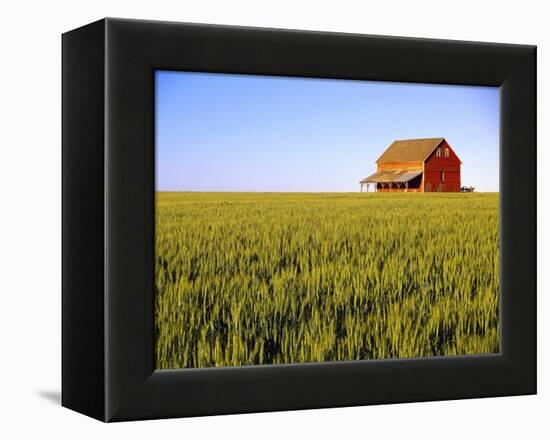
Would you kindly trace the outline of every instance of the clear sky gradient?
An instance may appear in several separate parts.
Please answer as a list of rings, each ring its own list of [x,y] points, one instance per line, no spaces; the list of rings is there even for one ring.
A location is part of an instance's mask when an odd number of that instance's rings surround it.
[[[499,90],[495,87],[457,86],[220,74],[156,71],[156,169],[157,191],[254,191],[355,192],[359,190],[358,181],[376,170],[375,161],[394,139],[445,137],[462,161],[462,185],[475,186],[477,191],[499,191]]]

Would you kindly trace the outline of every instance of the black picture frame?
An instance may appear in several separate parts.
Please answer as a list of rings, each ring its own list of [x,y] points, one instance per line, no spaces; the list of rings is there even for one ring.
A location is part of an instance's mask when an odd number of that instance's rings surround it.
[[[62,35],[63,103],[63,180],[62,405],[103,421],[112,421],[420,401],[528,394],[536,393],[536,46],[421,39],[115,19],[104,19]],[[465,356],[154,371],[154,69],[326,78],[494,86],[500,86],[501,352],[494,355]]]

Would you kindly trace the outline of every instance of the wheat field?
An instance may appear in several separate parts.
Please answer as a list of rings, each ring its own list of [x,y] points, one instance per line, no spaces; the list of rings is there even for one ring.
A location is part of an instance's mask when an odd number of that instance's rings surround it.
[[[477,194],[289,193],[160,193],[156,194],[156,301],[155,308],[156,364],[158,369],[232,366],[495,353],[499,348],[499,200],[498,193]]]

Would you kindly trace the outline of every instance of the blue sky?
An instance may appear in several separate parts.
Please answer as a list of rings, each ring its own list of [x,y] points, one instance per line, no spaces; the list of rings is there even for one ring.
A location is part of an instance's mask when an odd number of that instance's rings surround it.
[[[156,71],[156,183],[158,191],[270,191],[357,192],[359,187],[358,181],[376,170],[375,160],[394,139],[445,137],[462,161],[462,184],[475,186],[477,191],[499,191],[499,89],[491,87],[436,85],[221,74]]]

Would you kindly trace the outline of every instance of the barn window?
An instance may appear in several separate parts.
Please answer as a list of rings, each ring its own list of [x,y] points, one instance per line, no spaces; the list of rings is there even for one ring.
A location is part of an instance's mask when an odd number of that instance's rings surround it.
[[[442,149],[438,148],[437,148],[436,152],[436,156],[439,157],[441,156],[441,152],[440,150]]]
[[[445,182],[445,173],[442,169],[440,176],[440,178],[441,182]]]
[[[449,149],[447,148],[445,148],[445,150],[444,154],[447,159],[449,156]]]

